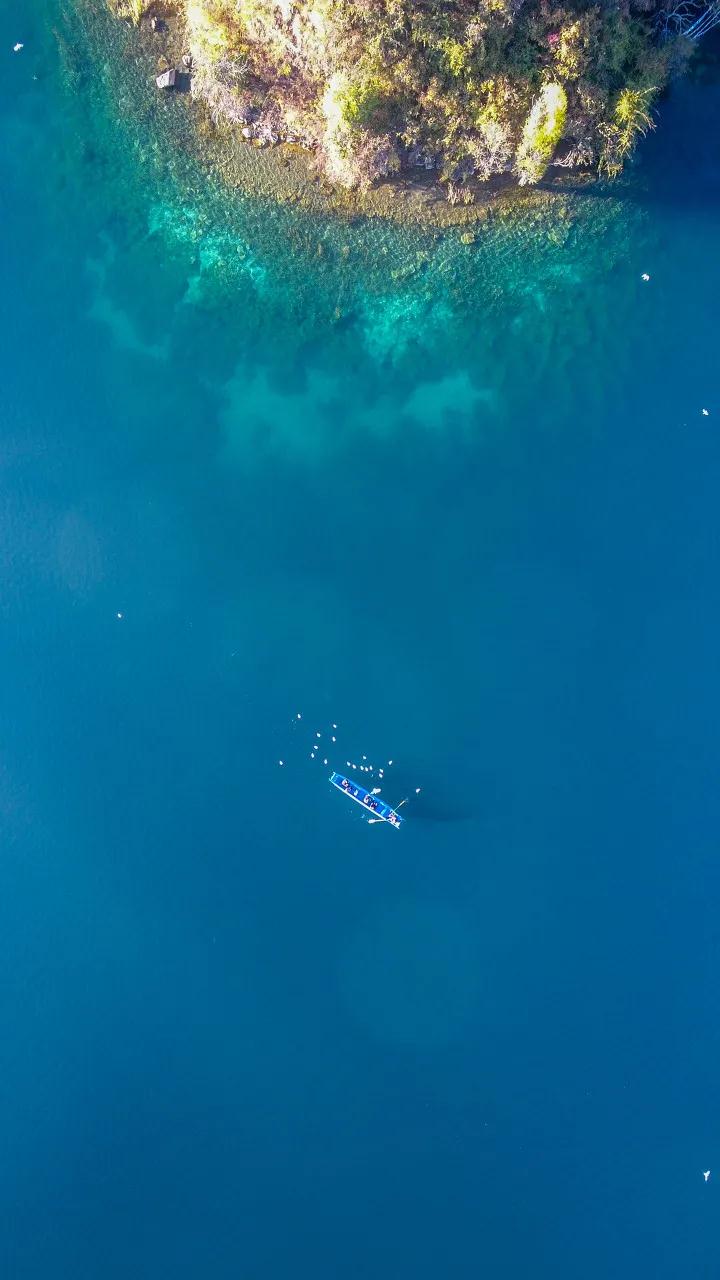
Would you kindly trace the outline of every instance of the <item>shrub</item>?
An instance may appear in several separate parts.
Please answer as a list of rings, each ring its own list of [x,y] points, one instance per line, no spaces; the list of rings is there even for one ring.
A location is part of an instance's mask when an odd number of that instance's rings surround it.
[[[634,72],[646,51],[649,43],[647,30],[641,21],[624,16],[619,10],[604,11],[599,31],[599,39],[594,54],[594,79],[602,86],[613,92],[617,91]]]
[[[468,147],[474,163],[477,176],[482,180],[486,180],[493,176],[507,171],[511,166],[513,147],[509,125],[493,120],[487,120],[481,125],[478,137],[470,140]]]
[[[186,9],[187,26],[193,54],[196,58],[207,58],[213,61],[225,56],[232,47],[234,30],[233,15],[221,4],[217,4],[212,0],[187,0]]]
[[[344,121],[350,127],[365,128],[373,132],[379,132],[388,127],[389,118],[392,113],[392,102],[383,85],[377,77],[372,77],[358,83],[347,82],[337,90],[339,110]]]
[[[603,123],[600,128],[604,141],[599,163],[600,171],[610,178],[616,177],[622,169],[625,161],[632,152],[638,140],[650,130],[655,128],[655,123],[648,109],[657,90],[653,87],[642,89],[633,89],[627,86],[618,96],[611,121]]]
[[[537,183],[543,177],[555,149],[562,136],[567,112],[567,97],[564,88],[559,84],[551,82],[545,85],[536,99],[525,122],[521,141],[516,156],[515,168],[520,185]]]
[[[444,62],[453,77],[460,77],[466,69],[468,64],[468,52],[464,45],[454,39],[448,38],[442,41],[442,49]]]
[[[328,173],[339,185],[350,188],[356,186],[365,187],[399,168],[399,158],[391,137],[364,127],[369,119],[377,124],[377,117],[373,109],[375,89],[370,87],[366,96],[362,86],[353,85],[346,75],[337,71],[329,80],[322,101],[322,109],[325,120],[323,146]]]
[[[554,47],[554,71],[560,80],[577,81],[586,73],[590,60],[592,45],[595,35],[593,18],[595,14],[587,14],[582,17],[561,27],[557,41]]]
[[[145,0],[108,0],[110,6],[118,18],[130,20],[135,26],[139,25],[145,9]]]

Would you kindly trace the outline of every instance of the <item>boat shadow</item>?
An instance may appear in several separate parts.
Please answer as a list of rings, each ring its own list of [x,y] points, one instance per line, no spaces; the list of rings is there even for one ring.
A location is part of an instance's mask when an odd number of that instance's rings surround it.
[[[447,824],[468,822],[477,819],[483,811],[482,797],[487,795],[491,782],[490,778],[474,777],[471,791],[461,780],[433,779],[424,782],[416,795],[417,780],[410,779],[410,785],[403,787],[404,778],[400,778],[400,786],[394,787],[400,796],[408,798],[399,812],[411,823],[420,822],[431,824]]]

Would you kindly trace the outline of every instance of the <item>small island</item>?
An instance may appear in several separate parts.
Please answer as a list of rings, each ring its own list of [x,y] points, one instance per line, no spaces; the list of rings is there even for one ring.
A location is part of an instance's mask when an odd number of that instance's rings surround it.
[[[654,126],[653,106],[671,78],[685,69],[696,36],[706,30],[715,8],[655,0],[612,0],[604,4],[554,3],[550,0],[178,0],[171,6],[137,0],[110,0],[119,16],[155,33],[172,32],[191,93],[218,126],[230,126],[250,145],[263,148],[287,143],[309,154],[316,172],[334,188],[364,192],[381,182],[419,174],[442,190],[451,204],[471,205],[486,191],[509,185],[534,186],[551,171],[613,178],[618,175],[641,137]],[[176,77],[168,74],[157,82],[172,90]]]

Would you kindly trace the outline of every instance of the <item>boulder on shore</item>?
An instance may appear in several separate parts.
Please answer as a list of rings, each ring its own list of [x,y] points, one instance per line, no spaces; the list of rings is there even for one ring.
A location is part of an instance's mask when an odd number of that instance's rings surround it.
[[[177,78],[177,72],[174,68],[170,68],[156,77],[156,84],[159,89],[171,89],[175,87]]]

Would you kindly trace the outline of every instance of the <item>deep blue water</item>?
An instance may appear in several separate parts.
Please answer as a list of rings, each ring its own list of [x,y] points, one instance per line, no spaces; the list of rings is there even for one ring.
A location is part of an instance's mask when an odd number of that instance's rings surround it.
[[[138,126],[103,117],[88,62],[69,81],[52,34],[59,16],[39,5],[0,22],[2,294],[1,880],[0,1259],[6,1277],[464,1278],[716,1277],[720,1268],[718,1062],[719,649],[717,304],[720,161],[707,129],[720,103],[712,82],[675,90],[626,190],[586,198],[570,238],[500,231],[475,245],[376,225],[337,228],[240,200],[234,212],[170,182],[135,146]],[[325,752],[334,764],[388,761],[382,794],[411,797],[403,832],[367,826],[326,784]]]

